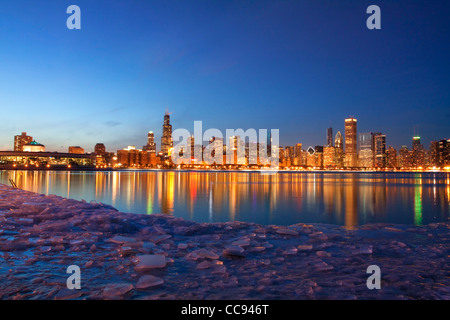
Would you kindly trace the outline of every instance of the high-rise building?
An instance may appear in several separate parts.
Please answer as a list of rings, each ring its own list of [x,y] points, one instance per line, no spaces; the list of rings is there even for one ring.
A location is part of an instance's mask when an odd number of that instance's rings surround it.
[[[439,143],[439,155],[440,165],[444,167],[446,167],[450,166],[450,139],[445,139],[447,140],[440,140]]]
[[[282,168],[283,167],[286,165],[285,160],[285,154],[284,149],[283,147],[279,147],[279,164]]]
[[[271,130],[267,130],[267,156],[271,157],[272,147],[272,139]]]
[[[420,141],[421,141],[419,136],[414,136],[413,139],[412,149],[415,150],[423,150],[423,146]]]
[[[315,146],[315,152],[314,154],[316,158],[316,166],[319,167],[323,168],[323,159],[324,147],[322,146]]]
[[[376,154],[375,137],[375,136],[382,135],[382,133],[380,132],[373,132],[371,133],[372,137],[372,143],[373,159],[373,165],[375,168],[376,164],[376,160],[375,158]]]
[[[342,135],[339,130],[335,136],[335,140],[336,158],[336,166],[341,167],[343,166],[344,162],[344,158],[343,139]]]
[[[430,145],[429,156],[429,165],[433,167],[438,167],[440,166],[439,151],[439,142],[437,141],[431,141]]]
[[[357,120],[352,117],[345,119],[345,158],[344,163],[346,167],[357,167]]]
[[[230,138],[229,136],[229,141],[226,152],[228,156],[227,161],[228,164],[239,165],[244,165],[246,162],[245,148],[245,144],[243,140],[241,140],[240,136],[231,136]],[[252,164],[256,164],[254,163],[258,160],[255,158]],[[230,157],[231,155],[231,159],[229,159]]]
[[[390,168],[392,169],[397,167],[397,150],[391,146],[390,145],[386,152],[386,167]]]
[[[373,167],[374,157],[372,135],[371,133],[359,133],[358,138],[359,136],[358,151],[358,166],[360,167],[367,168],[371,168]]]
[[[323,164],[324,168],[332,168],[336,167],[336,148],[333,146],[325,146],[323,149]]]
[[[412,149],[411,154],[412,162],[412,166],[417,168],[418,167],[424,167],[425,165],[425,152],[423,146],[420,142],[420,137],[418,136],[414,136],[413,139]]]
[[[327,142],[326,146],[333,146],[333,130],[331,127],[327,129]]]
[[[172,127],[170,123],[170,113],[167,111],[164,117],[164,121],[161,140],[161,151],[164,156],[165,156],[169,155],[169,151],[173,148]]]
[[[375,148],[374,152],[375,154],[375,166],[378,168],[385,168],[387,163],[386,146],[386,136],[382,134],[380,134],[374,136]]]
[[[22,134],[20,135],[16,135],[14,138],[14,151],[23,151],[23,147],[27,144],[31,143],[33,140],[34,139],[30,136],[27,136],[26,132],[22,132]]]
[[[293,164],[296,165],[302,165],[302,145],[301,143],[297,143],[295,146],[294,153],[294,159]]]
[[[156,144],[154,141],[154,135],[153,131],[149,131],[147,137],[147,143],[143,148],[144,151],[148,151],[151,153],[157,154],[156,153]]]
[[[397,163],[398,167],[405,169],[412,167],[412,164],[410,151],[409,151],[407,146],[403,145],[399,150],[398,160]]]

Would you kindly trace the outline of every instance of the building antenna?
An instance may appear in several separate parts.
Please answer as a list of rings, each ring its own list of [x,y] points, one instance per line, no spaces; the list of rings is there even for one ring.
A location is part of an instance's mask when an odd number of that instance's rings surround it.
[[[166,109],[166,113],[164,114],[169,115],[173,114],[171,113],[173,112],[169,112],[169,108],[167,105]]]

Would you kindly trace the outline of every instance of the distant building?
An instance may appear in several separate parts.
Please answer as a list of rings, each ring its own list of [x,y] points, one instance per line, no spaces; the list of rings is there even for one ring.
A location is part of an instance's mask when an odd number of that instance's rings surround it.
[[[119,166],[130,167],[137,167],[141,166],[141,150],[137,150],[135,146],[127,146],[129,147],[117,151],[117,159]]]
[[[267,147],[267,156],[269,157],[271,156],[272,148],[272,139],[271,130],[267,130],[267,139],[266,143]]]
[[[423,146],[420,141],[421,141],[421,138],[419,136],[415,136],[414,138],[413,136],[413,142],[412,149],[415,150],[423,150]]]
[[[438,167],[440,166],[439,151],[439,142],[437,141],[431,141],[430,145],[429,156],[429,165],[433,167]]]
[[[154,141],[154,135],[153,131],[149,131],[147,137],[147,143],[143,148],[144,151],[148,151],[151,153],[157,154],[156,153],[156,144]]]
[[[240,136],[230,136],[229,139],[228,146],[224,146],[224,148],[226,148],[225,152],[228,156],[226,164],[241,165],[245,165],[246,163],[245,144],[243,140],[242,140]],[[257,158],[255,157],[253,162],[255,162],[251,164],[255,164],[257,162]]]
[[[161,151],[164,156],[168,156],[170,152],[170,151],[173,147],[172,129],[172,125],[170,123],[170,115],[167,111],[164,117],[164,121],[162,134],[161,141]]]
[[[297,143],[295,146],[294,151],[294,160],[295,158],[294,164],[298,166],[301,165],[302,165],[302,145],[301,143]]]
[[[16,135],[14,138],[14,151],[24,151],[23,149],[24,145],[31,143],[33,140],[33,138],[32,137],[27,135],[26,132],[22,132],[22,134],[20,135]]]
[[[323,165],[324,147],[322,146],[315,146],[314,151],[315,149],[315,153],[314,153],[316,160],[316,167],[321,167],[322,169]]]
[[[357,167],[357,120],[353,117],[345,119],[345,154],[344,163],[346,167]]]
[[[375,166],[378,168],[385,168],[387,163],[386,144],[386,135],[381,134],[379,135],[374,136],[375,146]]]
[[[34,140],[33,141],[29,143],[24,145],[23,147],[23,151],[28,152],[45,152],[45,146],[39,143]]]
[[[279,150],[279,165],[282,167],[286,166],[285,156],[285,152],[283,147],[280,147]]]
[[[372,168],[374,165],[374,156],[373,147],[372,134],[370,133],[359,133],[358,138],[359,136],[358,153],[358,166],[364,168]]]
[[[336,161],[336,166],[341,167],[343,167],[344,163],[344,158],[343,139],[342,134],[338,131],[335,137],[335,141]]]
[[[333,146],[333,130],[331,127],[327,129],[327,142],[326,146]]]
[[[97,143],[94,148],[95,160],[95,165],[102,166],[107,164],[106,154],[107,156],[105,145],[102,143]]]
[[[393,169],[397,167],[397,150],[391,146],[390,145],[388,149],[386,152],[386,167]]]
[[[420,138],[419,136],[415,136],[414,138],[413,136],[413,141],[411,154],[412,162],[412,166],[416,168],[419,167],[424,167],[425,165],[425,152],[423,146],[420,142]]]
[[[439,143],[439,157],[440,165],[444,167],[450,166],[450,139],[445,139],[447,140],[440,140]]]
[[[84,149],[79,146],[69,146],[68,151],[69,153],[74,154],[83,154],[85,153]]]
[[[333,146],[325,146],[323,149],[323,164],[324,168],[332,168],[336,167],[336,148]]]
[[[403,169],[411,168],[412,167],[411,154],[407,146],[403,145],[400,149],[399,151],[397,163],[398,167],[402,168]]]
[[[95,146],[94,151],[96,155],[104,155],[106,153],[106,149],[104,144],[102,143],[97,143]]]

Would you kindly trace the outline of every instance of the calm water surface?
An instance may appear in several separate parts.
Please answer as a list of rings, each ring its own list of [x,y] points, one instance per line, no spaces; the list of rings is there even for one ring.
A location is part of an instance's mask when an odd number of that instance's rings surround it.
[[[130,171],[107,172],[21,171],[0,171],[0,183],[9,184],[9,179],[13,179],[19,188],[45,194],[53,194],[78,200],[97,201],[112,205],[121,211],[143,214],[163,213],[199,222],[219,222],[237,220],[268,224],[288,225],[300,222],[307,223],[326,223],[353,226],[369,223],[380,222],[412,224],[418,225],[449,220],[450,202],[450,173],[382,173],[322,172],[294,173],[284,172],[273,175],[263,175],[257,172],[175,171]]]

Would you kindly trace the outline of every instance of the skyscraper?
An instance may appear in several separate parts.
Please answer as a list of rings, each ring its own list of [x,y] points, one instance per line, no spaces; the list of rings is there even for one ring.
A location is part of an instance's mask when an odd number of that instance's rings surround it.
[[[294,151],[294,158],[295,156],[293,163],[295,165],[302,165],[302,145],[301,143],[297,143],[295,146]]]
[[[373,166],[374,155],[373,150],[373,144],[372,137],[371,133],[359,133],[358,138],[359,136],[358,153],[358,165],[359,167],[368,168],[372,168]]]
[[[352,117],[345,120],[345,165],[348,167],[357,167],[357,120]]]
[[[156,144],[154,141],[154,135],[153,131],[149,131],[147,138],[147,143],[143,148],[144,151],[148,151],[151,153],[157,154],[156,153]]]
[[[343,144],[343,139],[342,134],[338,131],[335,137],[335,142],[336,160],[336,166],[341,167],[343,166],[343,159],[344,155]]]
[[[440,165],[439,154],[439,142],[437,141],[431,141],[430,144],[430,154],[429,165],[438,167]]]
[[[415,150],[422,150],[423,148],[423,146],[421,144],[421,138],[418,136],[414,136],[413,139],[412,149]]]
[[[378,168],[385,168],[387,163],[386,146],[386,136],[381,134],[374,136],[375,142],[375,166]]]
[[[333,130],[331,127],[327,129],[327,146],[333,146]]]
[[[14,151],[23,151],[23,147],[27,144],[31,143],[33,140],[34,139],[30,136],[27,136],[26,132],[22,132],[22,134],[20,135],[16,135],[14,138]]]
[[[407,146],[403,145],[399,150],[399,152],[397,164],[400,168],[404,169],[409,168],[412,166],[411,156]]]
[[[387,167],[392,169],[397,167],[397,150],[391,146],[390,145],[386,152],[386,165]]]
[[[165,156],[169,155],[169,150],[174,147],[173,146],[172,131],[172,126],[170,123],[170,114],[167,110],[166,113],[164,117],[163,132],[161,139],[161,151]]]
[[[267,130],[267,156],[271,156],[272,140],[271,130]]]
[[[450,139],[439,140],[439,155],[440,165],[444,167],[446,167],[450,165]]]
[[[420,141],[420,137],[418,136],[414,136],[413,138],[412,151],[411,150],[412,156],[412,163],[413,167],[423,167],[425,164],[425,152],[423,146]]]

